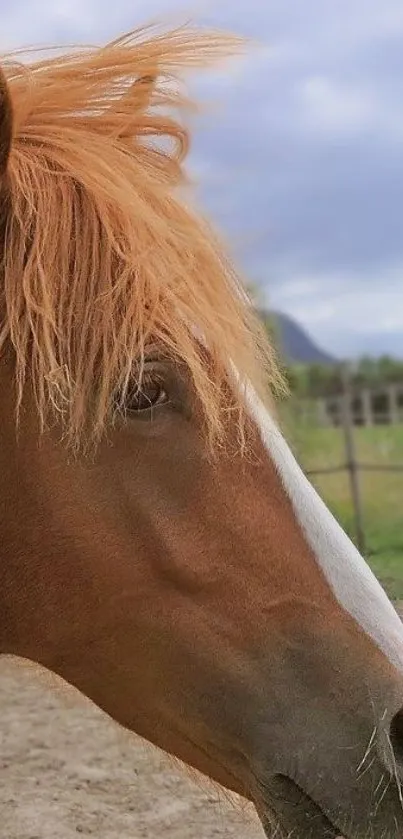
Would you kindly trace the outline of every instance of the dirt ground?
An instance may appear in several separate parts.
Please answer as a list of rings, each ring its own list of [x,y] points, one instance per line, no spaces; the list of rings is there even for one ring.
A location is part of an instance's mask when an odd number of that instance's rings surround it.
[[[204,782],[190,779],[187,773],[155,749],[120,729],[91,704],[48,674],[23,662],[4,658],[0,662],[0,839],[76,839],[89,836],[98,839],[194,839],[262,839],[263,833],[252,812],[236,800],[235,804]]]

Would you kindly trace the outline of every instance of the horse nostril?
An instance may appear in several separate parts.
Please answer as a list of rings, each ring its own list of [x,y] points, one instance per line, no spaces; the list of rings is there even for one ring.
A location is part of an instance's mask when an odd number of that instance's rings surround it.
[[[392,719],[390,726],[390,741],[398,768],[403,772],[403,709],[400,709]]]

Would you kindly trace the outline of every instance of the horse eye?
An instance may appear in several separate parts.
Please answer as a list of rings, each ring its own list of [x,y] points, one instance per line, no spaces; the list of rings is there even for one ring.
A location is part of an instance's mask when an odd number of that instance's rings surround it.
[[[153,408],[167,403],[169,398],[161,380],[152,377],[143,379],[141,386],[134,387],[128,394],[125,401],[126,412],[135,414],[149,411]]]

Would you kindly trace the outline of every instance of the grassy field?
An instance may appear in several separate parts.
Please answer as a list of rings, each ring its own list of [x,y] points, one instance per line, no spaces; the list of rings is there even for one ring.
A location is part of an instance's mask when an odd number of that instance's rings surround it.
[[[366,558],[391,597],[403,600],[403,473],[379,472],[360,472],[360,481],[364,512],[364,522],[366,541]],[[288,415],[285,420],[285,431],[295,453],[304,470],[313,470],[345,463],[345,457],[342,432],[337,429],[318,428],[293,422]],[[383,464],[403,464],[403,425],[397,426],[379,426],[371,428],[356,428],[355,433],[357,460],[362,463]],[[330,475],[310,476],[312,482],[349,535],[355,540],[355,529],[348,473],[338,473]]]

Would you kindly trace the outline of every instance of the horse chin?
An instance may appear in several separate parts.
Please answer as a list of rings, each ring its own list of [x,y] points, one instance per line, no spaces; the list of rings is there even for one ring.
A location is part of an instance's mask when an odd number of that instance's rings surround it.
[[[317,803],[292,780],[285,775],[275,775],[261,791],[262,795],[260,802],[256,805],[263,828],[267,839],[287,839],[294,836],[299,839],[349,839],[328,818]]]

